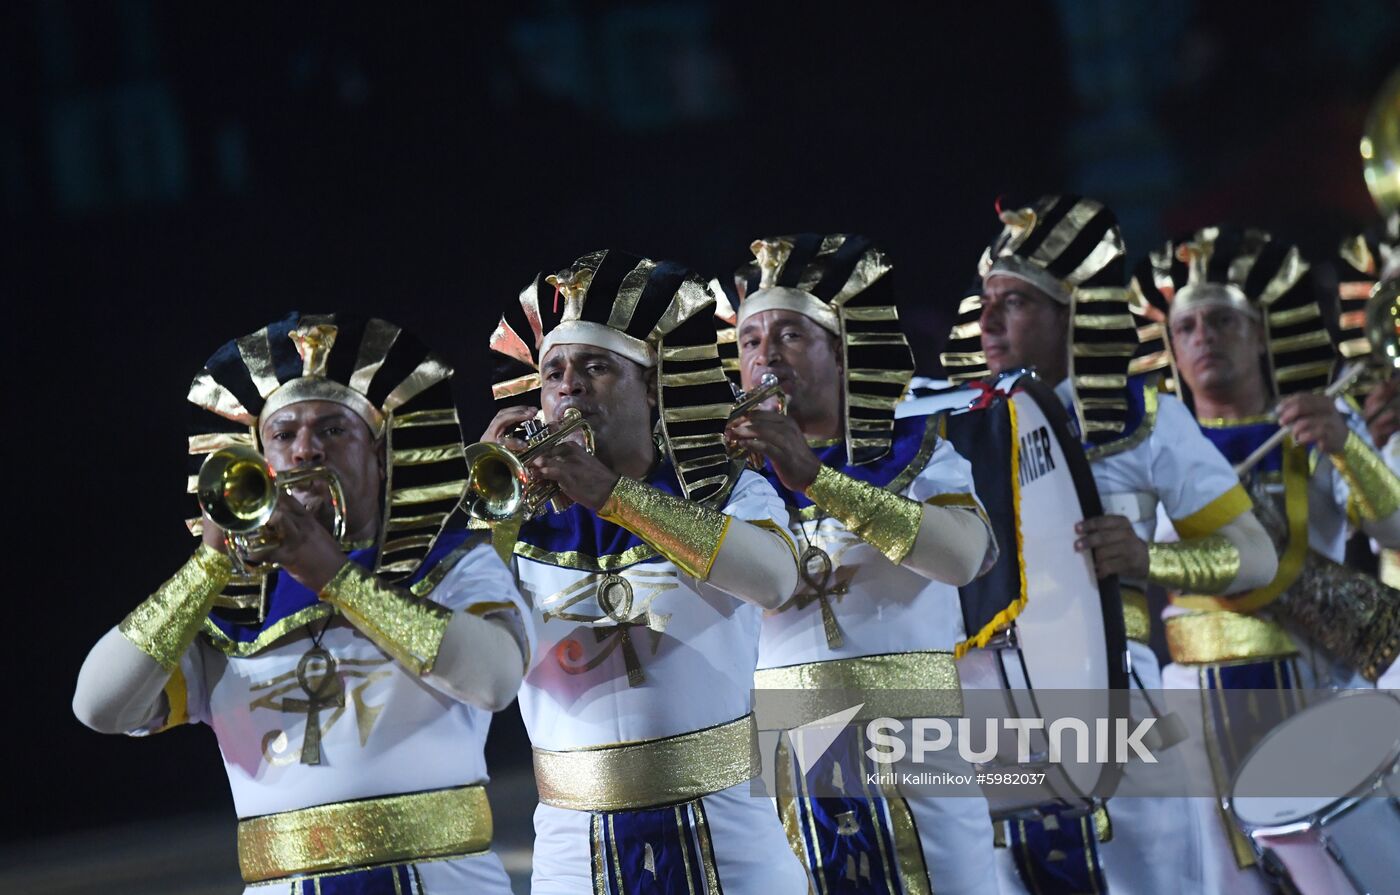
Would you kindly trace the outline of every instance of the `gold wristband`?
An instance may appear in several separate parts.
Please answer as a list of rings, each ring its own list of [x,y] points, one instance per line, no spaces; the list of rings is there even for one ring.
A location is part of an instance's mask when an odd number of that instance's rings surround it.
[[[823,464],[816,478],[806,490],[806,495],[825,512],[844,524],[846,528],[876,549],[896,564],[901,563],[913,548],[922,518],[922,506],[914,501],[843,474]]]
[[[1241,565],[1241,558],[1237,547],[1223,535],[1213,534],[1205,537],[1170,543],[1153,543],[1149,545],[1149,580],[1170,589],[1207,594],[1224,594],[1238,575]]]
[[[627,528],[689,575],[699,580],[707,580],[732,518],[695,502],[670,495],[623,475],[619,480],[608,500],[599,512],[600,518]]]
[[[1369,521],[1384,519],[1400,509],[1400,478],[1386,466],[1383,460],[1354,432],[1348,432],[1341,455],[1330,455],[1332,462],[1345,479],[1351,491],[1351,496],[1362,519]]]
[[[167,671],[173,672],[178,666],[180,658],[193,641],[214,603],[214,599],[228,583],[232,574],[232,565],[227,555],[202,543],[188,562],[151,596],[125,617],[118,629],[130,642],[157,662]]]
[[[320,598],[340,610],[353,625],[405,667],[419,675],[430,673],[439,652],[452,612],[440,604],[412,596],[407,592],[384,582],[371,572],[356,563],[347,561],[320,593]]]

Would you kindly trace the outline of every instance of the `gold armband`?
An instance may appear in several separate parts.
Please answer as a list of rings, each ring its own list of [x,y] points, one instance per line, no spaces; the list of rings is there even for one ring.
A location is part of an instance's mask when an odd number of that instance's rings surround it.
[[[171,673],[178,667],[180,658],[193,641],[214,603],[215,598],[227,584],[232,574],[232,565],[227,555],[202,543],[188,562],[151,596],[130,613],[119,625],[119,631],[134,645]]]
[[[688,575],[700,580],[707,580],[732,518],[695,502],[670,495],[623,475],[619,480],[608,500],[599,512],[600,518],[622,526],[636,534]]]
[[[914,501],[843,474],[830,467],[823,465],[816,478],[806,490],[806,495],[825,512],[844,524],[846,528],[898,565],[913,548],[922,518],[922,506]]]
[[[1203,594],[1224,594],[1238,575],[1241,565],[1241,558],[1237,547],[1223,535],[1213,534],[1205,537],[1170,543],[1153,543],[1149,545],[1149,580],[1170,589]]]
[[[1385,464],[1378,454],[1354,432],[1349,432],[1340,455],[1330,455],[1333,463],[1347,482],[1351,492],[1351,497],[1363,520],[1372,521],[1386,518],[1400,509],[1400,479]]]
[[[419,676],[430,672],[439,652],[452,612],[440,604],[413,596],[401,589],[388,584],[360,565],[347,561],[320,593],[320,598],[340,610],[353,625],[405,667]]]

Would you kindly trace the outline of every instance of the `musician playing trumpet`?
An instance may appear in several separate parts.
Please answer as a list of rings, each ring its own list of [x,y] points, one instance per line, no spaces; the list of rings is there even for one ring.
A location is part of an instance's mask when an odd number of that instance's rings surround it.
[[[247,576],[236,575],[223,532],[205,515],[200,545],[185,566],[98,642],[82,667],[72,705],[80,721],[101,732],[145,735],[200,721],[214,728],[239,816],[239,862],[250,893],[265,884],[299,892],[510,892],[502,864],[489,850],[491,823],[483,748],[492,712],[508,704],[519,686],[528,649],[528,620],[511,577],[484,536],[447,523],[464,481],[460,431],[450,392],[451,369],[410,335],[384,320],[294,314],[220,348],[193,383],[188,398],[200,411],[189,441],[193,459],[234,446],[260,448],[274,473],[320,467],[339,481],[346,545],[330,534],[334,518],[326,478],[304,480],[279,497],[268,521],[248,539]]]
[[[970,466],[940,434],[939,416],[894,420],[894,410],[914,371],[913,358],[894,309],[890,260],[866,236],[805,234],[757,240],[750,246],[756,257],[734,275],[738,368],[745,391],[757,389],[765,376],[776,375],[786,396],[787,414],[755,408],[727,427],[730,443],[765,460],[763,473],[786,502],[800,554],[798,590],[765,616],[754,686],[773,690],[892,691],[884,700],[867,699],[868,716],[929,717],[962,715],[962,693],[952,651],[964,632],[957,589],[991,565],[998,550],[973,487]],[[785,819],[812,834],[792,841],[812,880],[813,891],[996,892],[986,801],[974,786],[943,797],[904,797],[894,786],[863,792],[869,762],[849,729],[809,768],[793,759],[803,746],[784,742],[779,752],[778,807]],[[895,853],[887,862],[875,843],[890,842]]]
[[[514,573],[532,605],[538,640],[520,694],[520,710],[533,744],[537,792],[532,888],[535,893],[691,891],[738,893],[805,893],[801,868],[788,854],[782,827],[769,802],[749,795],[757,739],[750,696],[761,614],[788,599],[797,577],[784,508],[765,479],[727,457],[721,435],[732,397],[716,351],[712,294],[693,273],[679,265],[607,250],[585,256],[548,279],[536,278],[504,316],[491,339],[492,348],[514,367],[494,388],[498,399],[538,390],[544,422],[555,425],[568,408],[579,411],[593,431],[595,453],[566,438],[542,449],[525,463],[535,480],[555,482],[572,505],[522,522],[507,546]],[[509,408],[498,413],[482,439],[499,442],[535,408]]]

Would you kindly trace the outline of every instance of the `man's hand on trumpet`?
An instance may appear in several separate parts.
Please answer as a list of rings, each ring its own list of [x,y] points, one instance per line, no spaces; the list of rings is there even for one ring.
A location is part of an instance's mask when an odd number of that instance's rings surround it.
[[[725,430],[726,441],[747,452],[753,451],[766,457],[785,486],[794,491],[803,491],[812,484],[820,470],[821,462],[812,451],[796,421],[790,416],[770,410],[755,409],[730,421]]]
[[[605,465],[582,445],[570,440],[565,440],[546,448],[528,461],[527,468],[534,478],[555,482],[563,493],[575,502],[596,512],[606,503],[619,479],[619,475]]]
[[[320,592],[346,562],[346,555],[324,523],[297,499],[280,500],[277,508],[258,534],[267,539],[267,544],[241,553],[249,564],[275,563],[312,592]]]
[[[515,406],[503,409],[497,413],[481,436],[479,441],[497,443],[516,453],[525,450],[526,444],[523,440],[511,434],[525,423],[537,417],[540,408],[528,406]]]
[[[1288,429],[1294,442],[1302,446],[1314,447],[1329,454],[1341,454],[1349,431],[1343,418],[1335,406],[1333,398],[1320,394],[1305,394],[1287,397],[1278,405],[1278,421],[1280,426]]]

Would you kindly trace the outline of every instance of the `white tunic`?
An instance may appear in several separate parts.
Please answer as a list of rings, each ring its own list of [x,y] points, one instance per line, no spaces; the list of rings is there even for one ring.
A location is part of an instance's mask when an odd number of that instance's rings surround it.
[[[1128,516],[1138,537],[1151,543],[1157,523],[1158,506],[1169,520],[1178,521],[1191,517],[1240,484],[1230,463],[1200,430],[1189,409],[1175,396],[1158,393],[1156,419],[1149,434],[1132,447],[1095,459],[1090,465],[1106,514]],[[1056,394],[1066,402],[1069,396],[1069,380],[1056,387]]]
[[[822,549],[832,558],[833,570],[830,582],[836,589],[829,599],[843,634],[843,645],[833,648],[828,645],[819,604],[815,599],[800,608],[794,604],[765,614],[757,667],[766,668],[863,656],[914,651],[949,651],[965,637],[957,587],[926,578],[889,560],[834,519],[826,516],[805,523],[793,518],[789,526],[800,552],[809,545]],[[957,494],[975,498],[970,465],[947,440],[940,440],[926,465],[900,494],[920,503],[940,495]],[[798,594],[811,589],[806,583],[799,581]],[[995,558],[995,543],[989,546],[987,559]]]
[[[210,724],[217,738],[240,819],[355,799],[483,783],[488,779],[483,750],[492,713],[452,698],[402,667],[365,636],[338,616],[321,637],[321,644],[334,657],[343,685],[344,705],[320,709],[321,764],[299,763],[309,712],[294,703],[307,697],[297,678],[298,664],[313,642],[306,627],[245,659],[226,656],[201,635],[183,656],[180,665],[188,721]],[[467,551],[428,596],[449,609],[508,614],[513,626],[527,618],[513,580],[487,541],[482,541]],[[324,619],[309,625],[319,635]],[[518,627],[528,639],[528,626]]]
[[[802,606],[793,604],[765,614],[758,663],[760,669],[863,656],[918,651],[950,651],[965,637],[957,587],[928,579],[893,562],[829,516],[801,523],[794,515],[790,524],[799,552],[808,546],[821,547],[832,559],[830,604],[841,630],[844,643],[834,649],[828,644],[819,602],[814,599]],[[996,892],[996,884],[986,801],[975,792],[958,797],[907,799],[934,891],[953,895]],[[927,464],[900,493],[920,504],[940,495],[963,494],[975,499],[970,465],[947,440],[939,440]],[[984,559],[984,570],[997,555],[993,540]],[[799,581],[798,594],[812,590],[809,584]],[[930,763],[908,771],[926,771],[935,766]],[[967,772],[965,765],[952,768],[953,772]]]
[[[514,564],[520,587],[530,605],[538,642],[518,700],[525,724],[535,747],[554,751],[667,737],[732,721],[750,713],[752,679],[758,648],[760,609],[686,575],[664,556],[619,570],[634,595],[628,617],[639,624],[622,627],[599,606],[598,590],[605,574],[549,564],[516,555]],[[736,483],[722,512],[739,519],[770,522],[785,531],[788,517],[779,497],[762,477],[746,469]],[[638,686],[629,686],[624,635],[637,656],[645,680]]]
[[[760,623],[759,608],[685,574],[664,557],[615,570],[632,593],[631,610],[618,614],[638,624],[623,627],[600,606],[599,588],[609,573],[553,565],[516,555],[513,567],[530,606],[538,641],[518,701],[534,747],[554,751],[656,739],[727,723],[749,714]],[[801,892],[805,886],[800,868],[787,850],[782,825],[768,802],[753,798],[745,782],[697,800],[711,832],[717,872],[724,891],[736,895]],[[534,819],[536,834],[531,891],[544,895],[593,891],[592,813],[539,804]],[[739,477],[722,512],[739,519],[767,523],[785,532],[788,518],[781,501],[763,477],[746,470]],[[644,679],[636,686],[630,685],[626,655],[632,649]]]

